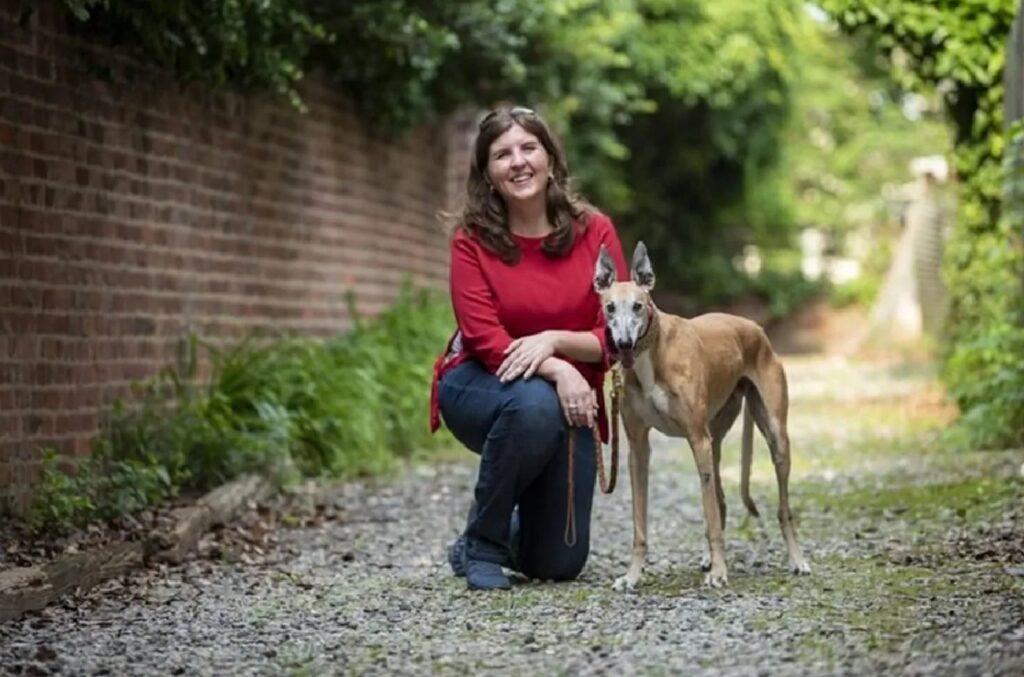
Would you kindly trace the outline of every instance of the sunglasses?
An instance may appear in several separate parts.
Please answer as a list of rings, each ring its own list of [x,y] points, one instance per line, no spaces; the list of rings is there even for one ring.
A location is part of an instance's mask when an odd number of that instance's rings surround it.
[[[506,110],[494,110],[490,112],[482,118],[479,124],[479,128],[481,129],[501,112],[505,112],[514,117],[524,115],[536,115],[536,112],[532,109],[520,106],[516,106]]]

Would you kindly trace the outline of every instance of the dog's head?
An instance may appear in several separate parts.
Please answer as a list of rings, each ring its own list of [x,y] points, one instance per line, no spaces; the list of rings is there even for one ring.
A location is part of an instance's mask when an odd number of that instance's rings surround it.
[[[599,296],[606,323],[606,330],[609,349],[616,352],[624,368],[632,368],[635,361],[637,343],[646,335],[652,319],[653,309],[650,293],[654,289],[655,277],[644,243],[639,241],[633,253],[631,268],[631,280],[627,282],[616,281],[616,271],[614,262],[606,247],[602,245],[595,268],[594,287]]]

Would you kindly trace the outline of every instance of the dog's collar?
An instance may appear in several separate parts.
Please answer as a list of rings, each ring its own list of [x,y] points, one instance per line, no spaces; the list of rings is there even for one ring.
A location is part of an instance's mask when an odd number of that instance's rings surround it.
[[[653,302],[647,304],[648,317],[646,325],[643,332],[637,340],[634,350],[635,353],[639,353],[646,349],[650,342],[648,339],[651,335],[651,330],[658,322],[658,315]]]
[[[647,320],[644,331],[638,339],[637,342],[638,344],[646,338],[650,332],[651,328],[655,323],[656,319],[656,312],[653,303],[647,303]]]

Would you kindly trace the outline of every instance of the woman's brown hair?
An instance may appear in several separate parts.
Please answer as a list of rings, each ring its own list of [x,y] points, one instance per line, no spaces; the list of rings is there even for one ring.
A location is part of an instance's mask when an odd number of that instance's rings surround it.
[[[547,216],[554,229],[545,239],[541,249],[548,255],[561,256],[568,252],[575,239],[574,223],[578,223],[581,231],[585,229],[593,208],[569,188],[569,174],[564,152],[544,120],[534,111],[523,108],[492,111],[481,121],[471,157],[465,205],[460,213],[454,215],[456,230],[462,229],[476,237],[485,248],[495,253],[505,262],[511,264],[517,262],[520,256],[520,250],[509,229],[507,210],[504,200],[492,187],[486,176],[490,148],[493,142],[515,124],[537,137],[550,157],[552,164],[552,178],[547,182],[546,193]]]

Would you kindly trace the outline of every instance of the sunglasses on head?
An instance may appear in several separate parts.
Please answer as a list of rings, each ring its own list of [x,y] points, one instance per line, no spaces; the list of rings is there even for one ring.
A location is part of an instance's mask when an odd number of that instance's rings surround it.
[[[478,126],[482,128],[501,112],[507,112],[510,116],[530,115],[534,115],[536,114],[534,110],[527,107],[516,106],[506,110],[502,109],[492,111],[482,118]]]

